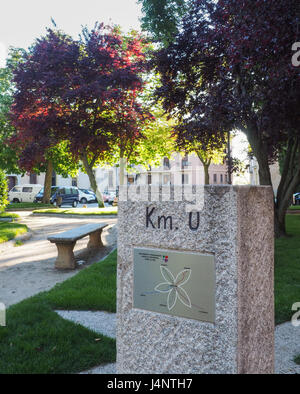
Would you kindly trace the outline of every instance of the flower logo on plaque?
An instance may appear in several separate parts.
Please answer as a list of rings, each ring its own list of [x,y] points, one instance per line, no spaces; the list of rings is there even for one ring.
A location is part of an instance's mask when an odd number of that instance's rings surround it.
[[[186,269],[179,272],[175,279],[171,271],[167,268],[163,266],[160,266],[160,270],[163,277],[165,281],[157,285],[154,290],[158,292],[168,294],[167,301],[167,305],[169,312],[173,309],[178,299],[185,305],[191,309],[191,302],[189,296],[185,290],[182,286],[188,282],[190,278],[191,273],[191,269]]]

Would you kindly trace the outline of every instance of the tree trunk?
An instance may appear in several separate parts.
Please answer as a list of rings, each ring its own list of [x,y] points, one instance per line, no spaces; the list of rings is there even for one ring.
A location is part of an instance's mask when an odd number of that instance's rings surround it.
[[[44,192],[42,202],[45,204],[50,204],[51,193],[52,179],[53,168],[53,164],[52,160],[49,159],[47,162],[47,166],[44,183]]]
[[[300,166],[299,143],[298,138],[290,138],[288,144],[283,166],[283,170],[280,183],[277,192],[276,199],[274,195],[274,229],[275,237],[279,237],[286,236],[286,231],[285,220],[286,212],[292,201],[292,196],[295,191],[295,189],[300,182]],[[247,135],[250,144],[259,166],[259,173],[260,185],[268,185],[272,186],[272,182],[268,160],[267,150],[259,139],[258,134],[248,130]]]
[[[202,156],[200,151],[197,151],[196,153],[204,168],[204,177],[205,177],[204,181],[205,185],[209,185],[210,183],[209,169],[211,162],[211,158],[207,159],[206,159]]]
[[[119,166],[119,182],[120,186],[123,186],[125,182],[125,173],[126,163],[126,159],[124,157],[120,157]]]
[[[103,208],[104,206],[103,198],[101,193],[99,189],[98,188],[95,176],[93,170],[93,166],[89,164],[88,159],[86,154],[84,155],[82,155],[81,158],[83,164],[87,175],[88,175],[92,190],[93,190],[96,196],[99,208]]]
[[[300,182],[300,163],[299,146],[299,142],[298,138],[291,138],[288,142],[286,153],[284,159],[281,181],[279,185],[276,198],[275,209],[275,233],[276,237],[286,235],[285,220],[286,211],[292,202],[292,196]]]
[[[210,183],[209,168],[210,164],[203,164],[204,168],[205,181],[205,185],[209,185]]]

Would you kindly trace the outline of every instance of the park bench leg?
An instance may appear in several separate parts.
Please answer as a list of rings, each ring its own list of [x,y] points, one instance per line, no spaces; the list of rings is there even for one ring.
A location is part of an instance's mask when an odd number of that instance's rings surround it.
[[[89,249],[100,248],[103,246],[102,239],[101,240],[102,229],[98,231],[96,231],[94,232],[89,235],[89,241],[87,246]]]
[[[76,242],[71,242],[69,243],[56,243],[57,248],[58,252],[58,256],[55,263],[55,268],[60,269],[75,269],[76,267],[76,262],[73,250]]]

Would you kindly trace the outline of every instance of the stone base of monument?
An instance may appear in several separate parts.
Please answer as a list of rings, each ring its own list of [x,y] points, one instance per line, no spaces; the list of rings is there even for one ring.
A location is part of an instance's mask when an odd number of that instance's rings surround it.
[[[195,211],[191,210],[191,204],[175,186],[167,197],[162,189],[154,195],[148,187],[139,190],[138,198],[119,202],[118,217],[118,279],[117,302],[117,373],[170,373],[174,374],[229,373],[274,373],[274,358],[273,237],[273,195],[271,187],[233,186],[206,186],[203,193],[203,206],[195,205]]]

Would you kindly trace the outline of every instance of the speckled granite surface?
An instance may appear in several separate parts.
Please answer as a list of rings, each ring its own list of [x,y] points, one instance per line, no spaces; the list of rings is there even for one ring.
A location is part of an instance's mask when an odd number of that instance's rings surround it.
[[[273,298],[273,243],[269,244],[272,231],[272,190],[268,187],[250,187],[210,186],[205,188],[204,201],[204,208],[200,213],[199,227],[192,231],[188,224],[189,217],[185,201],[163,201],[164,197],[156,196],[156,202],[146,201],[150,195],[146,189],[140,201],[123,201],[119,202],[118,224],[119,228],[118,239],[117,346],[117,373],[234,373],[273,372],[273,311],[271,305]],[[159,248],[213,254],[215,258],[216,274],[216,320],[214,324],[136,309],[132,308],[133,284],[133,246]],[[155,229],[151,226],[146,227],[146,207],[155,207],[155,213],[173,217],[172,231],[168,226],[159,228],[154,221]]]

